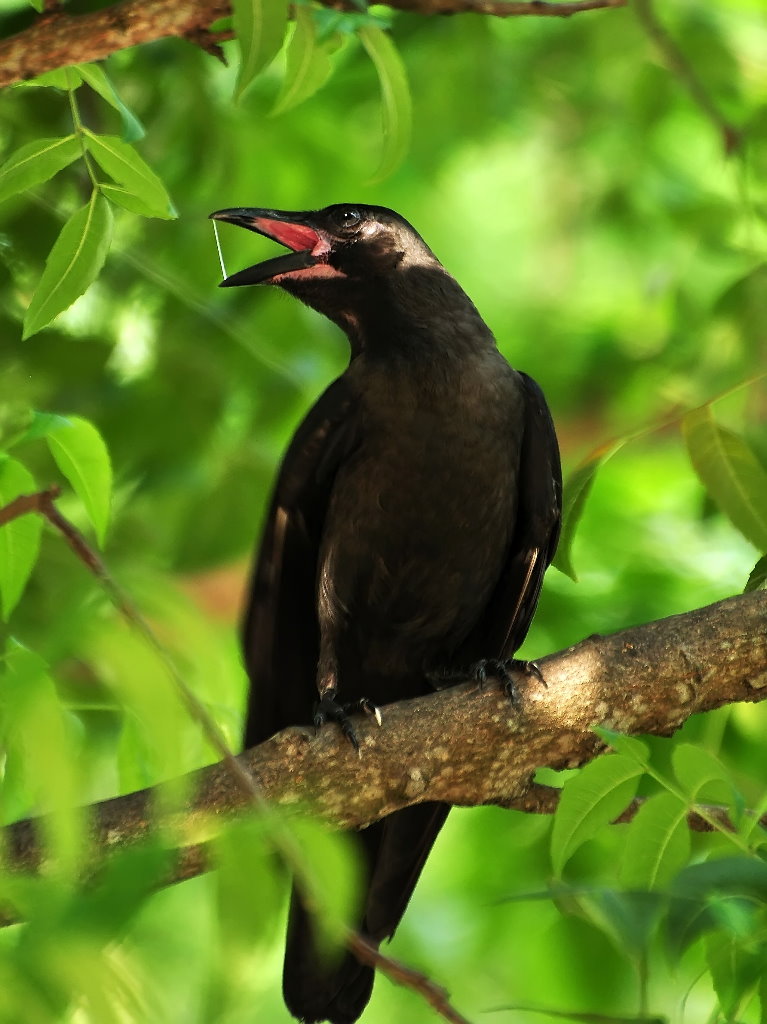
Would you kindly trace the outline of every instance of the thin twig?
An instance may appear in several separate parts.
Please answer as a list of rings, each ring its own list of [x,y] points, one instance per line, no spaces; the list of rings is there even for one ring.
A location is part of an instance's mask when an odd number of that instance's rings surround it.
[[[199,725],[205,737],[220,756],[228,772],[253,806],[264,816],[269,813],[269,807],[253,777],[230,749],[220,729],[182,677],[173,660],[137,607],[112,577],[103,561],[78,529],[59,511],[54,502],[59,490],[54,487],[36,494],[19,498],[0,509],[0,525],[25,514],[36,512],[42,515],[59,531],[76,555],[97,579],[118,611],[141,636],[160,659],[191,716]],[[450,1024],[470,1024],[450,1004],[445,991],[420,973],[383,954],[358,933],[350,929],[346,936],[347,946],[359,960],[380,971],[397,984],[411,988],[437,1010]],[[307,909],[316,913],[315,900],[302,881],[301,856],[289,831],[279,819],[271,818],[271,839],[277,855],[297,879]],[[187,872],[193,865],[205,863],[198,847],[185,864]]]
[[[0,509],[0,528],[15,519],[32,512],[44,513],[43,503],[46,498],[53,499],[59,496],[61,490],[56,486],[52,486],[46,490],[29,495],[21,495]]]
[[[449,996],[445,989],[437,985],[425,975],[392,958],[384,956],[375,946],[358,933],[349,932],[346,937],[347,946],[358,959],[376,968],[380,967],[391,981],[419,993],[423,998],[439,1015],[452,1024],[470,1024],[467,1018],[456,1011],[449,1001]]]
[[[423,15],[447,15],[459,13],[470,13],[503,18],[533,16],[566,18],[576,14],[599,9],[621,8],[627,5],[628,0],[566,0],[562,2],[548,2],[548,0],[384,0],[385,4],[393,8]]]
[[[696,104],[713,125],[722,138],[725,154],[730,155],[742,146],[742,131],[730,123],[724,116],[713,101],[694,68],[677,43],[661,23],[657,17],[651,0],[634,0],[634,5],[639,21],[660,52],[669,69],[685,87]]]

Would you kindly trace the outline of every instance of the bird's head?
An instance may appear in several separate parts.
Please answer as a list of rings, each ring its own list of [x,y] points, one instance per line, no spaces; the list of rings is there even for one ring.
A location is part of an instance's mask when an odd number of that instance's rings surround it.
[[[209,215],[212,219],[239,225],[279,242],[291,251],[246,268],[224,279],[222,287],[261,284],[278,285],[341,326],[349,336],[354,351],[374,343],[376,332],[388,338],[414,334],[418,326],[444,320],[446,330],[453,331],[463,315],[479,318],[465,294],[445,270],[414,228],[397,213],[382,207],[357,204],[337,204],[318,211],[296,212],[251,208],[222,209]],[[407,319],[406,332],[397,328],[403,319]]]
[[[275,284],[300,293],[300,284],[343,279],[350,281],[383,277],[416,264],[440,265],[418,234],[403,218],[387,208],[354,204],[337,204],[318,211],[295,212],[250,208],[221,209],[209,215],[212,219],[236,224],[275,240],[290,249],[290,253],[267,260],[225,278],[220,286],[228,287],[252,284]]]

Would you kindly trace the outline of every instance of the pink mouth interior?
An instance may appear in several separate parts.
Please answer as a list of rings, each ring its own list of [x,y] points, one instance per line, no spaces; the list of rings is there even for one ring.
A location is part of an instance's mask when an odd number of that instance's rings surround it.
[[[279,221],[259,218],[256,222],[260,231],[294,251],[303,251],[308,250],[314,253],[316,247],[321,253],[326,247],[316,232],[307,226]]]

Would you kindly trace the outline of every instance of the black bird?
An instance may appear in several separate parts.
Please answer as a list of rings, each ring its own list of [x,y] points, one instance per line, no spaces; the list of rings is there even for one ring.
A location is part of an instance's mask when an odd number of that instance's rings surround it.
[[[298,428],[280,468],[254,574],[244,629],[244,647],[251,688],[244,744],[249,748],[288,725],[336,720],[356,742],[346,713],[353,702],[372,707],[430,692],[439,673],[497,670],[501,659],[511,659],[525,637],[559,536],[561,479],[557,440],[545,399],[536,382],[509,366],[472,302],[405,219],[383,207],[336,204],[314,213],[242,208],[221,210],[211,215],[274,239],[292,251],[225,278],[221,286],[274,283],[336,323],[348,336],[352,356],[347,370],[327,388]],[[376,944],[394,934],[449,806],[431,801],[395,813],[360,832],[368,873],[359,929]],[[311,921],[293,892],[282,989],[289,1010],[302,1021],[348,1024],[358,1019],[370,997],[374,972],[350,955],[330,967],[315,951]]]

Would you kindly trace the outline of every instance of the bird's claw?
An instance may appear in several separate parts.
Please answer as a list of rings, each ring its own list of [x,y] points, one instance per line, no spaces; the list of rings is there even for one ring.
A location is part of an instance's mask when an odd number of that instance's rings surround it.
[[[314,719],[314,727],[318,730],[327,722],[335,722],[356,751],[361,755],[359,740],[349,717],[351,713],[362,711],[366,714],[372,716],[380,728],[382,721],[380,709],[371,701],[366,698],[362,698],[355,702],[341,704],[336,700],[336,690],[328,690],[321,694],[315,706]]]
[[[476,663],[472,668],[473,675],[481,690],[487,680],[488,676],[495,676],[500,680],[504,692],[514,706],[518,708],[521,703],[521,696],[514,675],[516,673],[529,677],[534,676],[543,686],[547,686],[537,662],[514,658],[509,659],[484,659]]]
[[[382,718],[380,708],[367,698],[360,698],[357,708],[366,714],[373,717],[380,728],[382,725]]]

